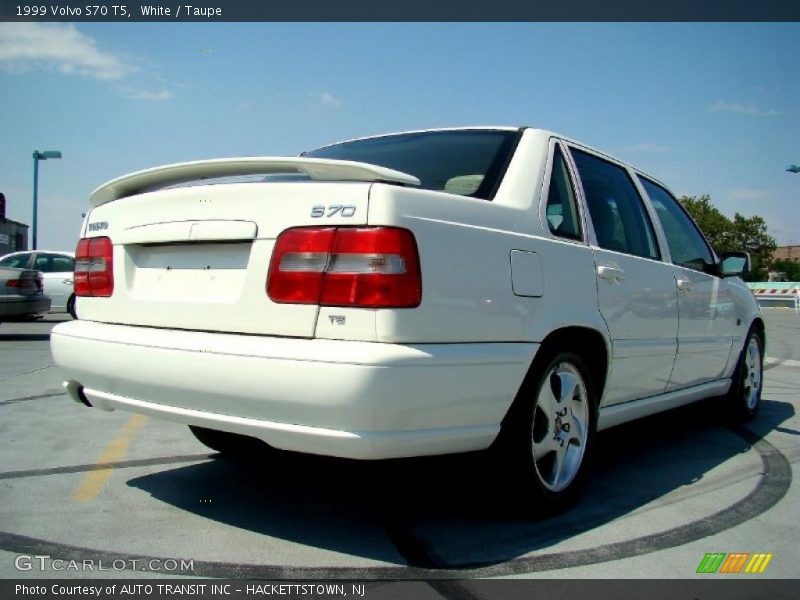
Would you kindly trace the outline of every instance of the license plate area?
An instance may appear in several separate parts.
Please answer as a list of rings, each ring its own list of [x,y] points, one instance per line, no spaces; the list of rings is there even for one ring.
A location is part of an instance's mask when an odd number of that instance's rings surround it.
[[[202,302],[234,302],[241,296],[253,243],[249,242],[148,244],[125,245],[125,277],[129,296],[136,300],[150,300],[193,303]]]

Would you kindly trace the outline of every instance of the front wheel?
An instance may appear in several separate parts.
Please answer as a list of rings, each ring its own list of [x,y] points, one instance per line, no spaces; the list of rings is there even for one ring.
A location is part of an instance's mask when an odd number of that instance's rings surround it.
[[[73,319],[78,319],[75,306],[75,296],[74,294],[69,297],[67,304],[67,312],[71,315]]]
[[[581,357],[572,352],[555,352],[549,359],[540,362],[523,385],[505,424],[503,459],[506,467],[511,467],[512,494],[516,495],[515,509],[519,509],[528,514],[559,512],[567,507],[576,499],[579,488],[586,474],[586,467],[594,439],[597,422],[597,398],[589,371]]]
[[[739,358],[729,393],[726,398],[733,411],[734,417],[741,420],[752,420],[757,415],[760,405],[763,380],[763,341],[758,331],[751,330]]]

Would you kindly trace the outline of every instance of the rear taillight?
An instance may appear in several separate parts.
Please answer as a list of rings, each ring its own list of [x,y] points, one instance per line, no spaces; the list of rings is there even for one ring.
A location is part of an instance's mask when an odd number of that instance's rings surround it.
[[[267,284],[267,291],[271,300],[278,303],[317,304],[324,306],[335,306],[385,308],[409,308],[419,306],[421,299],[421,279],[418,252],[413,234],[408,230],[390,227],[344,228],[325,227],[321,228],[296,228],[287,230],[278,237],[272,257]]]
[[[36,273],[35,277],[32,273],[27,273],[16,279],[8,280],[5,285],[9,288],[13,288],[22,291],[42,291],[42,277],[41,273]]]
[[[114,286],[113,271],[113,248],[110,238],[106,237],[82,238],[78,244],[76,249],[74,279],[74,291],[77,296],[94,296],[107,297],[112,295]]]

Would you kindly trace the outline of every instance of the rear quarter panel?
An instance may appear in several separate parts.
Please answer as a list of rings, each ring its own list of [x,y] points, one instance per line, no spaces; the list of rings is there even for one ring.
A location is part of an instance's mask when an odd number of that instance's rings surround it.
[[[369,224],[405,227],[413,231],[419,248],[422,276],[422,304],[414,309],[376,311],[376,339],[387,342],[539,342],[555,329],[567,326],[583,326],[604,332],[605,327],[597,309],[597,293],[593,257],[589,245],[556,239],[542,229],[538,211],[550,138],[535,133],[520,144],[499,191],[492,202],[438,192],[375,184],[370,193]],[[521,281],[527,289],[542,291],[540,296],[516,296],[512,282],[511,254],[513,250],[537,253],[541,269],[529,268],[527,272],[516,274],[518,293]]]

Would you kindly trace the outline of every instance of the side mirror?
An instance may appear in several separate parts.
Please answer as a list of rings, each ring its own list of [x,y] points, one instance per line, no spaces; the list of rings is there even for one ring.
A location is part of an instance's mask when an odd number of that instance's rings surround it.
[[[725,252],[720,257],[720,273],[722,277],[735,276],[741,276],[749,272],[752,265],[750,255],[746,252]]]

